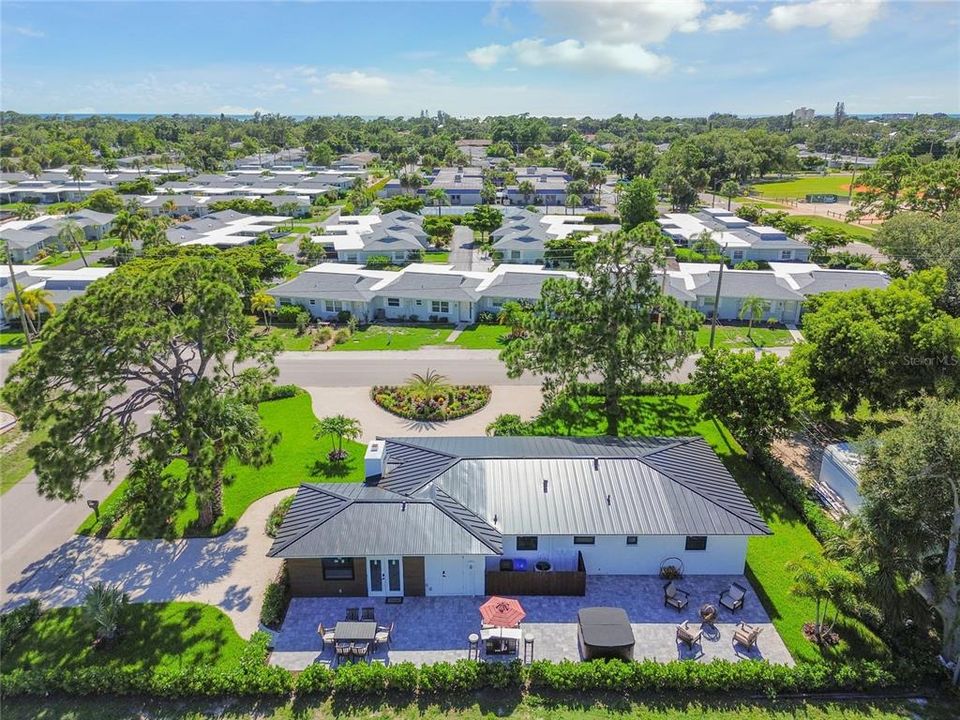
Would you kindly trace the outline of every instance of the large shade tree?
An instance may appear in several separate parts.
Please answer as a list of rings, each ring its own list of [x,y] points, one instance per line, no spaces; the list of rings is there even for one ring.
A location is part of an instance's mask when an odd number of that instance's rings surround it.
[[[586,247],[577,253],[578,279],[550,278],[543,284],[540,298],[530,310],[526,336],[513,341],[500,353],[512,378],[528,371],[542,375],[545,396],[550,401],[575,388],[586,376],[599,375],[608,435],[617,435],[622,414],[621,399],[642,382],[663,379],[667,372],[677,367],[695,348],[695,332],[702,318],[699,313],[684,306],[671,297],[661,295],[661,283],[657,275],[658,259],[650,256],[637,233],[618,232],[603,235],[595,245]]]
[[[132,262],[94,284],[50,320],[44,333],[44,343],[26,352],[12,367],[3,395],[29,431],[46,425],[50,435],[30,451],[38,478],[38,491],[46,497],[76,500],[81,496],[81,481],[97,468],[109,468],[118,458],[132,459],[132,475],[155,484],[156,492],[194,493],[201,525],[208,528],[221,513],[226,461],[232,457],[255,467],[269,461],[274,438],[261,427],[256,405],[274,372],[275,343],[254,341],[241,299],[242,281],[234,267],[217,256],[186,255]],[[173,460],[185,461],[181,483],[171,483],[165,470]]]

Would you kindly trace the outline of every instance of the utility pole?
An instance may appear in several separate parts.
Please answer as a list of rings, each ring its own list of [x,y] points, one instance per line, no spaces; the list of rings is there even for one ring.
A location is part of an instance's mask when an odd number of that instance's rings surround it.
[[[663,262],[662,273],[660,305],[658,306],[657,325],[658,329],[662,326],[662,306],[663,298],[666,293],[668,256],[666,247],[664,243],[663,252]]]
[[[723,272],[726,263],[722,259],[720,267],[716,291],[711,324],[711,328],[709,348],[713,350],[714,344],[720,298],[721,288],[722,284]],[[724,245],[722,255],[725,253],[728,245]]]
[[[9,274],[10,281],[12,286],[19,312],[21,325],[23,331],[26,344],[28,349],[32,347],[32,343],[26,317],[19,286],[15,281],[15,276],[12,261],[8,243],[4,245],[5,253]]]

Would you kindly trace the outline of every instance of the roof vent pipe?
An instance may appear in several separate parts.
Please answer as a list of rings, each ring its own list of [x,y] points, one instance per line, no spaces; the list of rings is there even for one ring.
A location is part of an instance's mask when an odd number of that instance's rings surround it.
[[[593,463],[594,469],[595,471],[599,471],[599,459],[600,458],[596,457],[593,459]]]
[[[548,480],[544,478],[543,483],[543,492],[546,494],[548,491]]]
[[[401,511],[404,512],[405,512],[406,508],[406,501],[403,501],[401,504]]]
[[[606,502],[609,507],[611,504],[611,496],[612,495],[608,494],[606,496]]]

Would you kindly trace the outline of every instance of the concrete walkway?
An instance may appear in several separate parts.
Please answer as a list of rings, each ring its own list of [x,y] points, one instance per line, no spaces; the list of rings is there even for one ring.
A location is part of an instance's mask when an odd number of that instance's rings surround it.
[[[318,418],[341,413],[357,419],[361,423],[363,443],[378,437],[399,436],[462,436],[485,435],[487,426],[499,415],[505,413],[519,414],[523,420],[533,419],[539,412],[543,397],[538,386],[493,386],[490,403],[480,411],[464,418],[443,422],[427,422],[409,421],[386,412],[377,406],[370,398],[370,388],[358,387],[306,387],[311,396],[313,411]]]
[[[263,531],[270,510],[284,497],[293,493],[292,489],[272,494],[252,503],[234,529],[216,538],[192,538],[173,541],[155,540],[111,540],[82,536],[75,536],[23,570],[19,578],[3,588],[4,609],[34,597],[50,607],[74,606],[81,603],[87,590],[98,581],[119,586],[130,595],[131,600],[141,602],[192,601],[216,605],[231,618],[238,633],[246,638],[258,629],[260,611],[266,586],[276,575],[281,561],[265,557],[272,541]]]
[[[456,341],[467,327],[469,327],[467,323],[462,322],[457,324],[453,330],[446,339],[444,343],[451,344],[456,342]]]
[[[791,336],[792,340],[796,343],[802,342],[804,339],[802,334],[796,325],[790,324],[786,326]]]

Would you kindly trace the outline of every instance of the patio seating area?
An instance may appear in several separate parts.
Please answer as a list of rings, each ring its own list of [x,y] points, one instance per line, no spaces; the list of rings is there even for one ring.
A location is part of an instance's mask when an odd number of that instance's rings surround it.
[[[655,576],[588,576],[585,596],[524,596],[520,599],[526,614],[519,626],[523,637],[536,638],[531,647],[523,647],[521,657],[555,660],[582,660],[578,644],[578,611],[590,607],[620,607],[626,612],[635,638],[634,658],[667,661],[679,659],[762,659],[776,663],[793,664],[792,658],[769,619],[752,587],[743,576],[688,576],[676,583],[690,598],[682,611],[664,603],[664,581]],[[271,663],[298,671],[317,661],[336,666],[336,625],[343,622],[348,608],[373,607],[374,623],[378,628],[391,628],[389,643],[370,642],[367,654],[349,660],[392,663],[407,661],[419,664],[466,659],[470,650],[470,636],[481,634],[480,608],[487,596],[458,596],[450,597],[405,597],[400,604],[388,604],[381,598],[293,598],[281,630],[275,634]],[[734,582],[746,590],[735,611],[730,610],[718,599]],[[685,621],[697,639],[689,644],[678,638],[677,626]],[[715,611],[713,624],[705,623],[699,610],[710,603]],[[318,632],[320,624],[335,642],[325,642]],[[733,642],[736,631],[747,644]],[[744,636],[741,622],[750,626]],[[479,658],[488,658],[481,646]],[[489,657],[512,659],[518,655]]]

